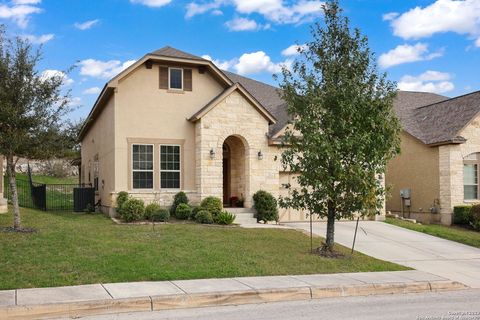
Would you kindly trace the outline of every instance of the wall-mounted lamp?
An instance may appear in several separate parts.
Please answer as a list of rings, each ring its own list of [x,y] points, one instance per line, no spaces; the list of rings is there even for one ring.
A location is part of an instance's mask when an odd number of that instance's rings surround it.
[[[263,155],[262,151],[259,151],[258,154],[258,160],[263,160]]]
[[[215,155],[216,155],[214,150],[213,147],[210,151],[210,159],[213,160],[215,159]]]

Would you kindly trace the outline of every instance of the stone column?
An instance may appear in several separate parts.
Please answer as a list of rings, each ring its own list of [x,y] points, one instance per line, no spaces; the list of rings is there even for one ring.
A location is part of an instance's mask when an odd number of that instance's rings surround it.
[[[3,156],[0,155],[0,199],[0,214],[2,213],[6,213],[8,210],[7,200],[5,199],[3,194],[4,190],[3,191],[4,183],[3,164]]]
[[[452,221],[453,208],[457,205],[463,204],[463,160],[460,146],[456,145],[439,146],[439,166],[440,202],[441,223],[445,225],[451,225]]]

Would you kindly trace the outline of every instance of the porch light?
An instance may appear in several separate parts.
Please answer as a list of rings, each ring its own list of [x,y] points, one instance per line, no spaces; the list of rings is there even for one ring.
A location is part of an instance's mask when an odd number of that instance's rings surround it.
[[[259,151],[258,154],[258,160],[263,160],[263,155],[262,151]]]
[[[215,155],[216,155],[214,150],[213,147],[210,151],[210,159],[213,160],[215,159]]]

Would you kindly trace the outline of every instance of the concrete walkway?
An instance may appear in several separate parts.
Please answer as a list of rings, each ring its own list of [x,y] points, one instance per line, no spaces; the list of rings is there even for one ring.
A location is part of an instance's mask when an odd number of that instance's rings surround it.
[[[393,262],[459,282],[463,283],[473,288],[480,288],[480,249],[392,225],[383,222],[367,221],[360,221],[355,250],[376,258]],[[354,233],[355,222],[336,222],[335,242],[351,248]],[[326,222],[315,222],[313,229],[314,233],[324,237],[326,233]],[[309,223],[287,223],[288,226],[309,231]]]
[[[71,317],[111,313],[146,311],[226,305],[234,305],[269,302],[318,299],[329,297],[360,296],[399,293],[413,293],[465,289],[464,285],[427,273],[414,270],[410,271],[313,275],[254,277],[148,282],[96,284],[65,287],[24,289],[0,291],[0,319],[32,319],[62,317],[66,316]]]

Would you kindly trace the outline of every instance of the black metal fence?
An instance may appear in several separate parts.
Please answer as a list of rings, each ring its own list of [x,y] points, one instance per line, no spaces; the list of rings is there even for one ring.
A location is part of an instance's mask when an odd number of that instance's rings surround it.
[[[19,205],[22,207],[44,210],[63,211],[84,210],[87,204],[93,204],[94,200],[94,191],[90,184],[45,184],[17,178],[17,189],[19,201]],[[8,197],[9,202],[11,202],[11,197],[10,186],[7,177],[5,177],[4,184],[5,195]],[[85,193],[87,196],[80,197],[78,196],[79,192],[81,194]],[[74,192],[76,192],[77,195],[74,199]],[[75,199],[80,202],[82,203],[75,203]]]

